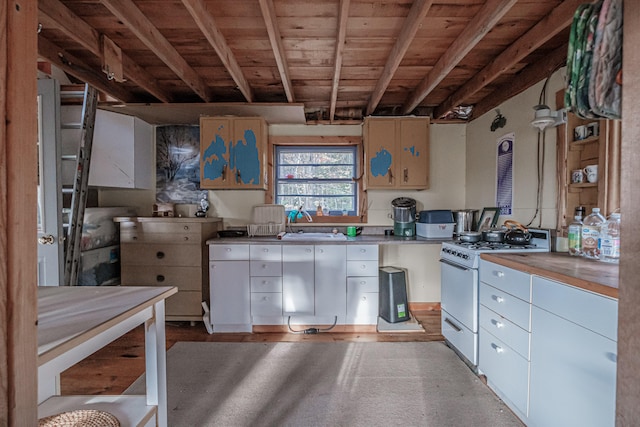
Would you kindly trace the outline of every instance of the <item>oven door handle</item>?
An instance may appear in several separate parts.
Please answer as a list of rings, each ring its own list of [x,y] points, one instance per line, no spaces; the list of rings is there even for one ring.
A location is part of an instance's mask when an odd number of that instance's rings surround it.
[[[453,267],[461,270],[466,271],[470,270],[469,268],[462,266],[446,260],[444,259],[440,259],[439,262],[440,262]]]
[[[452,322],[449,318],[445,318],[444,321],[448,324],[457,332],[461,332],[462,330],[461,328]]]

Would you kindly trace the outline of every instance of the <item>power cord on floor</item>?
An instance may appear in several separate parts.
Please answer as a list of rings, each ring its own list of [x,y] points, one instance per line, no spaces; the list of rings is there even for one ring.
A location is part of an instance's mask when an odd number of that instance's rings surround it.
[[[287,322],[288,328],[291,333],[298,334],[316,334],[329,331],[335,327],[337,323],[337,316],[334,316],[334,324],[327,328],[320,328],[312,327],[302,330],[297,331],[292,329],[290,324],[291,316],[288,316],[288,320]]]

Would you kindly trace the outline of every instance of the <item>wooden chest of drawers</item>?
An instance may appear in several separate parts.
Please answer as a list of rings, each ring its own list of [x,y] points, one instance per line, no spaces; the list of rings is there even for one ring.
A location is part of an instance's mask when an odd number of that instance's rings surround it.
[[[178,292],[166,300],[166,320],[195,321],[202,320],[202,310],[201,301],[209,301],[209,276],[206,240],[215,237],[217,231],[222,228],[222,220],[218,218],[117,217],[114,220],[120,223],[121,251],[121,284],[140,286],[174,286],[178,288]]]

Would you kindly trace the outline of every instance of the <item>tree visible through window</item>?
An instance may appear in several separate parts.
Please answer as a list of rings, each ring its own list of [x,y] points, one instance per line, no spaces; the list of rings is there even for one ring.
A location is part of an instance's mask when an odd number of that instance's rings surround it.
[[[324,215],[357,215],[358,193],[357,183],[354,179],[357,175],[357,148],[352,146],[310,147],[276,146],[275,179],[275,203],[284,205],[287,211],[302,207],[314,216],[319,206],[322,210]]]

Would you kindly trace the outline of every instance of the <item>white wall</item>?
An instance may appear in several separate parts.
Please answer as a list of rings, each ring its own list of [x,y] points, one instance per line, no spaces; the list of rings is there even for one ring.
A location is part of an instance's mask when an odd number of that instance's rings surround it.
[[[471,122],[467,127],[466,152],[467,165],[466,172],[466,207],[480,209],[487,207],[496,206],[496,168],[497,138],[511,132],[515,132],[513,170],[513,215],[505,217],[501,215],[499,224],[506,219],[513,219],[527,225],[535,216],[538,184],[537,175],[538,141],[538,131],[529,124],[534,116],[533,106],[539,104],[543,81],[497,107],[507,120],[505,127],[492,132],[489,128],[497,113],[492,111]],[[553,127],[545,132],[544,155],[544,173],[542,183],[542,195],[541,216],[537,215],[531,227],[555,228],[557,208],[556,203],[557,188],[556,167],[556,131]],[[563,88],[564,68],[553,74],[547,85],[545,104],[555,110],[555,100],[556,92]]]

